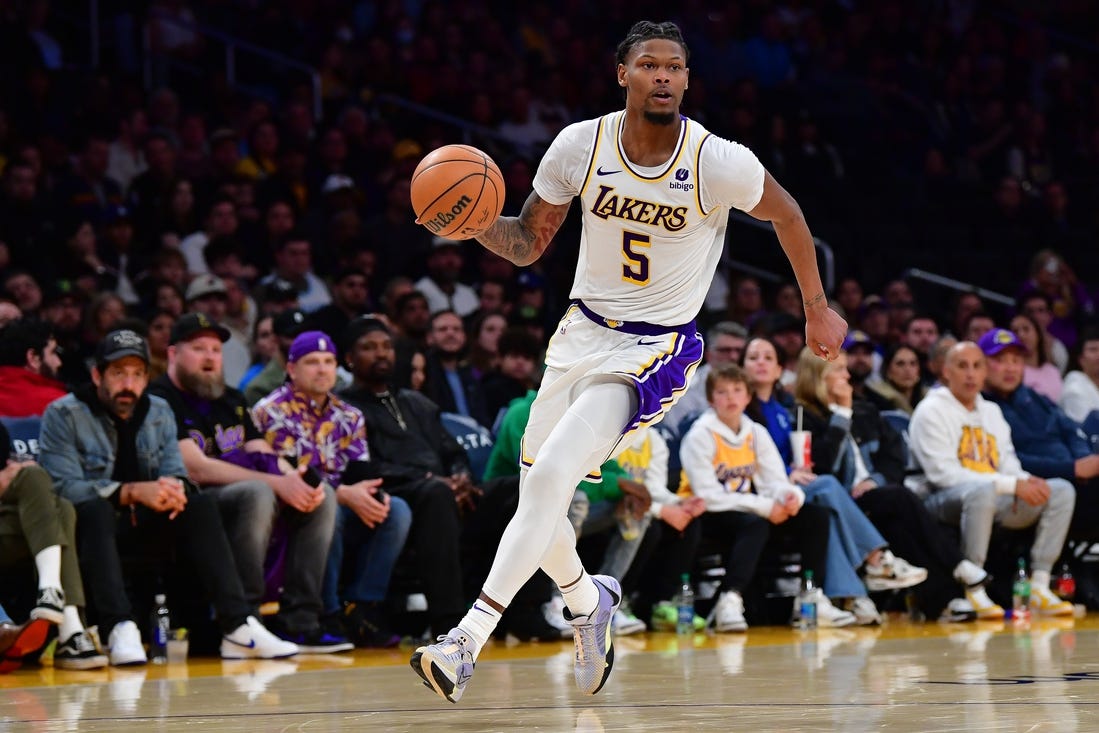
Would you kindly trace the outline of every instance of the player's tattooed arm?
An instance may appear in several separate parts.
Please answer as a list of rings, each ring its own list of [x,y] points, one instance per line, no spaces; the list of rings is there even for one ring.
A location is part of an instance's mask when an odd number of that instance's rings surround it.
[[[567,215],[570,204],[554,205],[543,200],[532,191],[518,217],[500,217],[477,239],[487,248],[519,266],[529,265],[538,259],[546,249]]]

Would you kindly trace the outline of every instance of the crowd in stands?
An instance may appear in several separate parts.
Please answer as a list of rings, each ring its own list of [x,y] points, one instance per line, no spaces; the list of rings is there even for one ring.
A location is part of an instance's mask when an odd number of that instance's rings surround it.
[[[100,70],[88,70],[59,14],[42,0],[0,7],[0,252],[0,455],[14,449],[0,476],[0,598],[21,624],[0,613],[0,671],[12,668],[58,627],[54,665],[80,669],[145,662],[140,624],[156,591],[196,630],[195,647],[230,658],[392,646],[403,634],[446,633],[473,599],[516,500],[521,435],[546,345],[567,302],[579,231],[571,217],[542,261],[522,270],[473,243],[434,237],[413,223],[408,180],[422,153],[461,135],[495,155],[508,181],[507,213],[517,213],[543,148],[564,124],[618,108],[610,63],[614,41],[638,14],[669,12],[653,4],[598,6],[489,3],[259,3],[154,1],[152,87],[142,85],[134,11],[106,2],[115,38]],[[997,618],[1007,600],[985,569],[1004,559],[1003,528],[1021,531],[1039,613],[1071,613],[1049,588],[1067,542],[1099,541],[1099,218],[1097,54],[1054,30],[1099,26],[1087,3],[1051,3],[1040,11],[991,13],[974,3],[812,2],[675,9],[693,55],[686,114],[751,147],[801,201],[811,227],[834,245],[840,277],[831,296],[851,328],[839,361],[807,359],[797,286],[727,262],[718,272],[699,322],[706,336],[706,358],[676,410],[578,488],[569,515],[592,566],[622,579],[629,602],[615,620],[619,634],[675,626],[670,600],[681,576],[715,553],[722,573],[709,622],[724,633],[771,620],[759,600],[779,546],[792,543],[823,585],[821,624],[880,623],[892,590],[907,589],[926,618]],[[188,23],[199,21],[319,67],[323,87],[319,117],[303,84],[268,77],[259,97],[196,80],[180,69],[218,55]],[[540,573],[519,594],[501,629],[524,639],[561,638],[560,597]],[[902,273],[914,265],[1010,293],[1012,307],[971,290],[935,291]],[[779,248],[752,231],[732,229],[730,257]],[[467,131],[392,103],[388,94],[470,121]],[[794,454],[791,433],[812,432],[811,460]],[[409,612],[408,596],[424,596],[427,614]]]

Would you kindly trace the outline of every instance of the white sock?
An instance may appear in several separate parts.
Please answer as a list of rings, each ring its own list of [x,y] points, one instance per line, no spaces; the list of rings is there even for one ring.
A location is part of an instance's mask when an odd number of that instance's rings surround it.
[[[582,616],[591,614],[597,607],[599,600],[599,591],[591,577],[585,571],[577,581],[566,587],[561,588],[562,596],[569,611],[572,616]]]
[[[1044,590],[1049,590],[1051,575],[1050,571],[1038,570],[1033,570],[1031,577],[1031,585],[1032,589],[1036,588],[1040,588]]]
[[[42,550],[34,556],[38,577],[38,588],[41,589],[49,587],[60,588],[61,584],[60,578],[61,550],[60,545],[53,545]]]
[[[78,608],[70,604],[63,607],[63,620],[58,630],[58,637],[63,644],[66,641],[74,634],[83,631],[84,627],[79,615]]]
[[[501,619],[502,614],[481,599],[477,599],[457,627],[472,637],[476,647],[473,653],[475,661],[484,646]]]

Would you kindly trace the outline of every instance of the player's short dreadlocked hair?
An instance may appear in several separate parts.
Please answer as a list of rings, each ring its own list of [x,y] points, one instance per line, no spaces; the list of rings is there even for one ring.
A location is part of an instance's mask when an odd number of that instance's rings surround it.
[[[639,21],[633,25],[617,48],[616,55],[616,62],[623,65],[627,56],[634,46],[652,39],[662,39],[674,41],[683,48],[685,62],[689,60],[689,50],[677,25],[671,21],[656,23],[649,21]]]

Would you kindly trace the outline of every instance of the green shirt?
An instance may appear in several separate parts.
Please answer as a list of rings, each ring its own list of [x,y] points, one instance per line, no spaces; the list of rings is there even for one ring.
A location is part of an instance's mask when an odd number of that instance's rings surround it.
[[[532,404],[537,394],[536,390],[530,390],[525,396],[511,401],[503,419],[487,464],[484,477],[486,481],[493,478],[515,475],[519,472],[519,460],[522,437],[528,421]],[[604,463],[600,468],[602,478],[599,482],[583,481],[576,487],[585,492],[591,502],[604,501],[616,501],[623,496],[618,484],[618,479],[628,475],[614,459]]]

